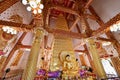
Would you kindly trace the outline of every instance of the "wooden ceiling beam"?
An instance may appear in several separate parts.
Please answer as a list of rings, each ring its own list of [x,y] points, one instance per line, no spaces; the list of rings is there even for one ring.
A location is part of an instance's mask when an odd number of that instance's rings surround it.
[[[32,31],[34,27],[34,25],[30,25],[26,24],[17,23],[9,21],[6,21],[0,20],[0,25],[2,25],[13,27],[17,28],[18,31],[22,30],[23,31],[27,32],[28,31]],[[0,26],[1,27],[3,26]]]
[[[74,10],[60,5],[54,5],[56,4],[52,5],[51,4],[50,9],[54,9],[68,13],[73,14],[79,17],[80,17],[79,13],[78,12]]]
[[[77,17],[77,18],[74,22],[70,28],[70,31],[74,30],[73,29],[76,25],[80,19]]]
[[[45,30],[49,32],[49,33],[53,33],[55,35],[63,36],[63,37],[76,38],[81,39],[86,37],[86,35],[84,34],[77,33],[69,31],[68,31],[57,29],[46,28]]]
[[[86,42],[81,41],[81,42],[76,45],[75,45],[74,49],[75,49],[81,46],[85,45]]]
[[[84,50],[73,50],[76,52],[81,52],[86,53],[88,51]]]
[[[76,26],[76,27],[78,31],[78,33],[81,33],[80,29],[77,23]]]
[[[19,48],[22,48],[31,49],[31,45],[21,45],[23,44],[19,45]],[[86,50],[73,50],[76,52],[86,52]],[[52,48],[48,47],[44,49],[51,50],[51,49]]]
[[[120,20],[120,13],[119,13],[114,17],[111,19],[106,23],[103,22],[103,21],[98,15],[95,11],[93,7],[91,6],[90,5],[89,9],[92,14],[96,19],[96,21],[101,27],[97,30],[93,32],[91,36],[93,37],[97,37],[101,34],[108,32],[110,30],[110,26],[114,24],[118,21]]]
[[[91,6],[90,5],[89,10],[92,14],[92,16],[96,18],[96,22],[102,27],[106,26],[105,25],[103,21],[102,20],[95,11],[93,7]]]
[[[88,0],[88,1],[85,6],[85,7],[83,8],[88,9],[90,5],[93,1],[94,0]]]
[[[75,2],[72,6],[72,9],[76,8],[75,7]],[[71,14],[68,14],[67,17],[68,20]]]
[[[106,24],[105,22],[105,25],[100,27],[99,29],[94,32],[93,31],[92,37],[97,37],[101,34],[108,32],[110,30],[110,26],[114,24],[118,21],[120,21],[120,13],[118,14],[107,22]]]
[[[114,42],[114,40],[110,39],[108,39],[99,37],[95,39],[97,39],[97,41],[105,42],[103,41],[110,42]]]
[[[10,7],[14,4],[20,0],[5,0],[1,2],[0,3],[0,14]]]
[[[31,49],[31,46],[29,45],[18,44],[19,48],[24,48]]]
[[[86,36],[86,35],[78,33],[74,33],[74,32],[67,31],[56,29],[55,29],[46,28],[44,29],[50,33],[56,34],[62,36],[64,35],[64,37],[75,38],[82,39],[80,38],[85,38]],[[29,31],[33,31],[33,28],[35,28],[34,25],[30,25],[18,23],[13,22],[5,21],[0,20],[0,25],[10,26],[15,28],[19,31],[24,31],[25,32]]]
[[[97,21],[97,18],[93,15],[89,14],[85,14],[83,15],[87,18],[89,18],[93,20]]]

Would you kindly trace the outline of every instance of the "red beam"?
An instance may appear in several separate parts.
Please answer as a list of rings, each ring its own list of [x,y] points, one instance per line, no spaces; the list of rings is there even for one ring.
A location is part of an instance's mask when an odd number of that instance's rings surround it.
[[[80,38],[85,38],[87,36],[84,34],[76,33],[69,31],[68,31],[57,29],[46,28],[46,32],[47,31],[50,33],[54,33],[52,34],[64,37],[75,38],[82,39]]]

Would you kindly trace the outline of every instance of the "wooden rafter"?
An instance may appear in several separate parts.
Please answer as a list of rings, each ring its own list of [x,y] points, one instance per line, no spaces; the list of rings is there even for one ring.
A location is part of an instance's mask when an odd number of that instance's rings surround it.
[[[5,0],[1,2],[0,3],[0,13],[2,13],[3,12],[14,4],[20,0]]]
[[[89,8],[89,7],[93,0],[88,0],[88,1],[85,6],[84,8],[86,9]]]
[[[46,28],[46,31],[50,32],[48,33],[53,33],[53,34],[65,37],[74,38],[79,38],[77,39],[85,38],[87,36],[83,34],[82,34],[69,31],[68,31],[57,29]]]
[[[79,13],[76,11],[72,9],[68,8],[65,7],[60,5],[54,5],[56,4],[52,5],[51,5],[50,9],[54,9],[68,13],[73,14],[79,17],[80,17]]]
[[[115,43],[113,44],[114,46],[117,50],[120,56],[120,48],[119,50],[120,46],[120,45],[113,35],[111,31],[110,33],[110,26],[114,24],[118,21],[120,21],[120,13],[119,13],[114,17],[108,21],[108,22],[104,24],[103,20],[100,18],[94,10],[93,7],[89,7],[89,9],[94,16],[97,17],[98,20],[97,21],[100,26],[101,26],[98,30],[93,33],[93,36],[97,36],[101,34],[106,32],[106,34],[108,37],[110,39]]]
[[[79,43],[76,45],[75,45],[74,49],[79,48],[77,47],[85,45],[85,42],[81,42]]]
[[[78,31],[78,33],[81,33],[80,29],[77,23],[76,26],[76,27]]]
[[[75,27],[79,20],[78,16],[77,18],[74,22],[70,28],[70,31]]]
[[[19,44],[19,48],[22,48],[31,49],[31,45],[25,45]],[[76,52],[84,52],[85,54],[86,50],[73,50]],[[51,48],[49,47],[44,48],[47,50],[51,50]]]
[[[96,18],[96,22],[102,27],[104,27],[105,24],[104,23],[102,20],[95,11],[93,7],[91,6],[90,5],[89,10],[92,14],[92,16]]]
[[[114,40],[113,39],[109,39],[98,37],[97,39],[98,41],[102,41],[103,43],[103,41],[110,42],[114,42]]]
[[[76,52],[81,52],[86,53],[86,50],[73,50]]]
[[[29,45],[17,44],[19,47],[20,48],[24,48],[31,49],[31,46]]]
[[[85,14],[83,15],[87,18],[93,19],[91,20],[96,20],[97,22],[97,18],[93,15],[89,14]]]
[[[110,30],[110,26],[114,24],[118,21],[120,20],[120,13],[118,14],[107,22],[106,24],[105,22],[105,25],[101,27],[97,30],[94,32],[93,32],[92,36],[95,37],[99,36],[101,34],[108,32]]]
[[[67,31],[56,29],[45,28],[45,30],[49,32],[50,33],[52,33],[62,36],[64,35],[64,37],[77,38],[79,39],[87,37],[83,34],[77,33],[76,33],[68,31]],[[0,25],[4,25],[14,27],[18,30],[26,32],[29,31],[33,31],[33,28],[36,28],[32,26],[34,25],[29,25],[25,24],[17,23],[5,21],[0,20]],[[20,28],[20,26],[21,26],[21,27]]]
[[[74,9],[75,7],[75,3],[73,4],[71,9]],[[68,20],[71,14],[68,14],[67,17]]]
[[[120,20],[120,13],[118,14],[113,18],[106,23],[105,24],[104,26],[99,28],[99,29],[94,32],[93,33],[91,37],[96,37],[101,34],[106,32],[109,31],[109,27],[115,23]],[[65,37],[78,38],[79,39],[87,37],[86,36],[82,34],[72,32],[68,31],[70,32],[67,31],[54,29],[46,28],[46,30],[50,33],[58,34],[62,36],[64,35]],[[20,28],[17,30],[28,31],[32,31],[33,29],[34,27],[35,29],[34,25],[29,25],[25,24],[17,23],[6,21],[4,21],[0,20],[0,25],[5,25],[13,27],[15,27]],[[99,25],[101,23],[100,21]]]
[[[18,28],[18,32],[20,30],[27,32],[25,31],[32,31],[32,30],[34,27],[34,25],[30,25],[18,23],[7,21],[0,20],[0,25],[11,26],[12,27]],[[0,26],[1,27],[3,26]]]

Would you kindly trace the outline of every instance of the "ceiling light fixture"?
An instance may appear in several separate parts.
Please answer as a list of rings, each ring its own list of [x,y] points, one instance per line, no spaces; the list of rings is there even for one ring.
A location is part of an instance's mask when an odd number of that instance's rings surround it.
[[[41,4],[41,0],[22,0],[22,3],[25,5],[27,5],[27,11],[32,11],[33,14],[38,14],[42,13],[42,8],[43,10],[44,6],[45,5]]]
[[[102,46],[107,46],[111,45],[111,42],[104,42],[103,41]]]
[[[2,30],[7,33],[10,34],[14,34],[12,35],[17,34],[17,31],[14,29],[8,26],[4,26],[3,28],[2,26]]]
[[[115,24],[114,23],[111,27],[110,25],[110,30],[111,32],[115,32],[119,30],[120,30],[120,22],[119,22]]]

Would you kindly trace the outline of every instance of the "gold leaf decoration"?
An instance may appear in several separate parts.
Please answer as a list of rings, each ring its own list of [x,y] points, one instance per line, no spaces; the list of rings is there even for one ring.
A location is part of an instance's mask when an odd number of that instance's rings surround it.
[[[17,14],[13,15],[8,19],[11,20],[13,22],[19,23],[23,23],[23,18]]]

